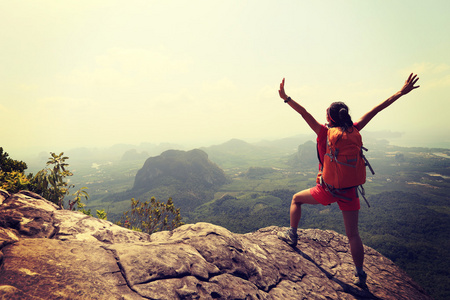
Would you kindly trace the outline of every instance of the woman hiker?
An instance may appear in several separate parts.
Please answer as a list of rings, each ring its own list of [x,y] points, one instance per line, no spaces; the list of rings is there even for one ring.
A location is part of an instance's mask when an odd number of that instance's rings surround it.
[[[293,196],[290,208],[290,228],[285,232],[278,232],[278,238],[295,247],[298,240],[297,229],[301,216],[301,208],[302,204],[311,204],[315,205],[319,204],[326,205],[337,202],[342,213],[347,237],[349,241],[351,254],[355,265],[355,284],[361,286],[366,286],[367,274],[363,271],[364,251],[363,244],[359,235],[358,228],[358,215],[360,207],[360,201],[355,187],[345,190],[342,195],[343,197],[336,197],[335,193],[331,194],[326,185],[319,180],[321,173],[319,172],[317,183],[315,187],[298,192]],[[328,129],[334,127],[339,127],[345,130],[352,130],[354,126],[358,131],[363,129],[375,115],[392,104],[402,96],[419,87],[415,85],[419,78],[411,73],[403,86],[399,91],[372,109],[360,118],[357,122],[353,123],[350,116],[348,107],[343,102],[333,102],[327,110],[327,125],[323,125],[317,122],[315,118],[307,112],[305,108],[287,95],[284,88],[285,84],[285,79],[283,79],[280,85],[279,94],[282,99],[303,117],[306,122],[317,135],[318,153],[322,163],[326,152],[327,135]],[[344,198],[351,199],[351,201],[342,200]],[[323,169],[319,162],[319,170]]]

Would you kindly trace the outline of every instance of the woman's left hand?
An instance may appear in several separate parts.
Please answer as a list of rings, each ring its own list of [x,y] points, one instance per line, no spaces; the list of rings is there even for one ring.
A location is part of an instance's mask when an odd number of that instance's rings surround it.
[[[407,94],[414,89],[415,89],[421,86],[414,86],[419,79],[417,76],[417,74],[415,75],[412,74],[414,73],[411,73],[408,78],[405,82],[404,86],[402,87],[400,91],[401,95],[405,95]]]

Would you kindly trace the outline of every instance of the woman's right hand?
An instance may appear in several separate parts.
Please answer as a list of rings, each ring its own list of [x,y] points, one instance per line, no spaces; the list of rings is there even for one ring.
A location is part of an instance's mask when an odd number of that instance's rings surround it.
[[[296,111],[300,114],[314,132],[318,135],[322,127],[322,125],[317,122],[311,114],[306,111],[306,109],[295,101],[291,99],[287,96],[284,89],[285,80],[284,77],[280,85],[279,94],[282,99],[287,103]],[[287,102],[286,100],[289,98]]]
[[[286,94],[284,88],[285,80],[284,77],[280,85],[279,93],[280,97],[284,100],[285,100],[289,97]]]

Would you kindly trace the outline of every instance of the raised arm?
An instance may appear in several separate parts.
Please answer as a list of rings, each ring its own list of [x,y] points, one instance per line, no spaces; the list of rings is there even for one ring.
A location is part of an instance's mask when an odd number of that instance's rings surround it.
[[[396,93],[375,107],[364,115],[357,121],[359,129],[360,130],[367,125],[372,118],[381,111],[389,106],[397,100],[402,96],[407,94],[411,91],[421,86],[414,86],[419,79],[417,75],[413,75],[413,73],[411,73],[401,89]]]
[[[283,77],[283,79],[280,85],[279,94],[282,99],[287,103],[296,111],[300,114],[314,132],[318,135],[320,131],[321,127],[321,126],[314,118],[311,114],[307,112],[305,108],[296,102],[286,95],[284,88],[285,79]]]

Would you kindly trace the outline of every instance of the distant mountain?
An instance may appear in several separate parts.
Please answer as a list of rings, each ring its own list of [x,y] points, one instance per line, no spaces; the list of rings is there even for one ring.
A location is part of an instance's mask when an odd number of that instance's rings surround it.
[[[274,140],[265,140],[255,143],[254,145],[262,147],[269,147],[274,148],[283,149],[287,151],[295,151],[300,143],[301,144],[302,144],[308,141],[315,141],[316,138],[314,134],[299,134],[301,135],[297,135],[290,137]]]
[[[145,159],[149,157],[149,156],[148,152],[145,151],[139,152],[135,149],[131,149],[131,150],[126,151],[123,155],[121,159],[123,161],[128,161]]]
[[[305,134],[301,135],[297,135],[292,137],[275,140],[264,140],[259,142],[253,143],[249,143],[245,141],[237,139],[232,139],[224,143],[218,145],[214,145],[209,147],[200,148],[206,151],[210,154],[222,153],[235,154],[244,154],[254,152],[263,152],[267,153],[276,151],[277,152],[293,152],[297,149],[298,145],[310,141],[315,140],[315,137],[312,135],[308,135]]]
[[[298,167],[302,169],[306,169],[314,167],[318,165],[317,146],[315,142],[311,141],[308,141],[298,147],[297,153],[293,154],[289,160],[290,165]]]
[[[137,196],[139,195],[160,197],[172,197],[177,207],[181,207],[185,210],[191,210],[200,205],[212,199],[215,192],[219,187],[228,182],[228,180],[222,169],[208,159],[208,156],[203,150],[195,149],[190,151],[170,150],[164,152],[158,156],[148,158],[141,169],[137,172],[131,193]]]
[[[255,165],[255,163],[263,159],[277,159],[288,154],[292,154],[295,150],[295,146],[293,149],[287,150],[284,148],[280,148],[264,145],[253,144],[237,139],[232,139],[222,144],[201,148],[201,149],[207,153],[210,159],[225,169],[232,168],[242,168],[246,169]]]
[[[230,154],[245,153],[254,151],[260,148],[260,147],[252,145],[249,143],[242,140],[236,139],[232,139],[224,143],[218,145],[214,145],[207,148],[203,148],[201,149],[206,149],[211,153],[226,153]]]

